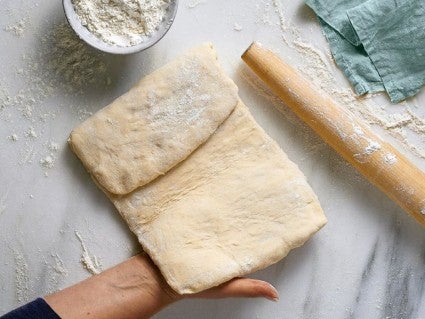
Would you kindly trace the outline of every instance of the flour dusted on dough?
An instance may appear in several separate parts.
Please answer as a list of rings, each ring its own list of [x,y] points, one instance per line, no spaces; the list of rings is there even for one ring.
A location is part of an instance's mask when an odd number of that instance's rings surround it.
[[[75,10],[83,25],[96,36],[106,42],[111,44],[125,47],[134,45],[142,42],[144,38],[152,34],[160,25],[164,19],[171,0],[72,0]]]
[[[194,49],[147,76],[128,92],[103,109],[98,112],[75,129],[70,136],[70,146],[84,164],[98,184],[112,194],[126,194],[164,174],[187,157],[200,145],[205,142],[216,129],[230,114],[238,102],[237,87],[226,75],[217,61],[217,54],[211,44],[208,43]]]

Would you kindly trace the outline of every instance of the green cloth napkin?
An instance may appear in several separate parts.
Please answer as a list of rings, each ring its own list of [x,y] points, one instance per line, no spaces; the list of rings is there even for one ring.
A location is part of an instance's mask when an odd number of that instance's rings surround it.
[[[307,0],[306,3],[313,9],[320,19],[324,21],[332,28],[343,36],[347,40],[354,45],[359,45],[360,41],[356,33],[347,16],[347,10],[355,7],[365,2],[367,0]]]
[[[337,63],[353,85],[357,94],[363,94],[371,92],[387,91],[392,102],[399,102],[416,94],[425,83],[425,0],[306,0],[307,4],[316,12],[322,25],[324,33],[330,44],[332,52]]]

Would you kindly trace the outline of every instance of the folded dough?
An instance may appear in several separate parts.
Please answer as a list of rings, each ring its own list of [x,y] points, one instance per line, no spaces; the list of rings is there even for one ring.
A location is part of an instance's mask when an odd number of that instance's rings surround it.
[[[266,267],[282,259],[292,249],[301,245],[325,224],[326,220],[316,196],[308,185],[304,176],[295,164],[291,162],[279,147],[258,125],[243,104],[239,103],[231,115],[205,144],[201,146],[186,160],[163,176],[126,196],[109,196],[141,243],[144,249],[158,266],[170,286],[180,294],[195,293],[220,284],[235,277],[244,275]]]
[[[156,263],[169,285],[180,294],[195,293],[220,284],[234,277],[241,276],[266,267],[285,257],[291,249],[301,245],[325,224],[326,220],[316,196],[308,185],[304,176],[276,144],[258,125],[242,102],[238,101],[236,86],[222,72],[216,60],[216,55],[210,44],[197,48],[144,79],[128,93],[86,121],[71,134],[70,144],[101,189],[107,194],[138,238],[144,249]]]
[[[229,115],[236,105],[238,100],[236,85],[225,74],[218,63],[216,51],[209,42],[192,50],[146,77],[127,93],[115,100],[112,104],[96,113],[72,132],[70,138],[70,144],[73,150],[81,160],[98,184],[109,192],[116,194],[127,194],[135,189],[148,183],[183,160],[208,138]]]

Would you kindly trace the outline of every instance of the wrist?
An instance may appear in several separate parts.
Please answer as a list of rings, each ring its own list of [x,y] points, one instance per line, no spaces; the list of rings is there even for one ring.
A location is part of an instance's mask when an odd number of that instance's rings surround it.
[[[166,306],[183,298],[168,285],[157,267],[148,256],[146,253],[140,253],[122,264],[124,268],[123,272],[127,278],[126,282],[129,287],[134,287],[144,294],[148,293],[156,298],[160,301],[161,305]]]
[[[106,319],[110,318],[119,319],[144,319],[149,318],[165,307],[181,298],[168,286],[157,268],[146,254],[140,254],[118,265],[67,289],[45,297],[45,299],[61,318],[68,319],[87,318]]]

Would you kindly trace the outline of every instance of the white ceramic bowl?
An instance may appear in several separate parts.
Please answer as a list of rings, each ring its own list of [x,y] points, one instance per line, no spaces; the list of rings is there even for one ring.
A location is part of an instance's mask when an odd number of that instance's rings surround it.
[[[157,30],[142,42],[133,46],[125,47],[110,44],[103,41],[91,33],[87,28],[83,26],[75,11],[71,0],[63,0],[63,5],[66,17],[69,23],[78,36],[89,45],[101,51],[113,54],[130,54],[142,51],[152,46],[162,39],[171,27],[174,21],[178,7],[178,0],[173,0],[167,10],[166,16]]]

